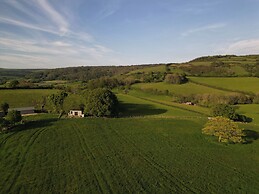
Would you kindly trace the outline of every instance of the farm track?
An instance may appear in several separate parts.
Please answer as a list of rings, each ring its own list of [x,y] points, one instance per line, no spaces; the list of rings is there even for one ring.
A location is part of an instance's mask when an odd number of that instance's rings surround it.
[[[103,178],[105,177],[103,172],[101,170],[100,166],[99,165],[95,160],[96,157],[94,155],[91,151],[84,136],[80,130],[80,128],[75,122],[74,124],[74,128],[76,133],[79,140],[80,145],[85,155],[87,156],[89,164],[91,165],[91,170],[94,174],[95,178],[95,183],[100,193],[104,193],[106,190],[107,188],[110,193],[111,193],[111,189],[109,185],[105,179]],[[101,172],[99,175],[98,171],[100,171]],[[97,170],[95,169],[98,168]]]
[[[25,144],[25,150],[23,153],[19,153],[19,157],[18,161],[15,162],[18,164],[20,164],[16,166],[10,174],[5,181],[5,184],[10,185],[6,192],[3,193],[10,193],[11,190],[16,183],[18,179],[19,178],[24,166],[26,162],[27,156],[30,151],[33,147],[34,146],[32,146],[42,133],[46,131],[47,129],[48,128],[44,128],[42,129],[36,130],[28,139],[26,143]]]

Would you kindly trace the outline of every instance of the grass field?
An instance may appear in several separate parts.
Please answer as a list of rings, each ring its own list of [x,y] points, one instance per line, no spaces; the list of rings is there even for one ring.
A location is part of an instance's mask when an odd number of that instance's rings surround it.
[[[259,92],[259,78],[251,77],[245,77],[227,78],[220,78],[202,77],[191,77],[190,79],[196,82],[203,84],[209,85],[215,87],[221,88],[229,90],[241,91],[248,92],[255,92],[253,93]]]
[[[238,108],[237,112],[241,114],[243,114],[253,119],[253,120],[252,124],[253,123],[259,126],[259,104],[249,104],[245,105],[239,105],[237,106]]]
[[[31,122],[22,127],[20,131],[0,135],[0,169],[1,173],[0,186],[0,193],[138,193],[142,192],[147,193],[257,193],[259,189],[259,156],[258,152],[259,141],[244,145],[225,145],[219,144],[213,139],[202,135],[200,131],[206,120],[202,119],[190,119],[186,120],[180,119],[138,118],[104,119],[65,119],[57,120],[48,115],[43,116],[26,117]]]
[[[170,107],[182,109],[198,113],[202,115],[210,115],[210,110],[207,108],[199,106],[192,106],[178,103],[171,101],[174,99],[170,96],[164,95],[157,95],[151,94],[137,90],[130,90],[128,94],[129,96],[133,96],[136,98],[140,98],[145,100],[149,102],[154,102],[158,104],[166,105]],[[119,96],[120,98],[120,95]]]
[[[47,89],[16,89],[14,90],[0,90],[0,103],[2,102],[6,102],[9,104],[10,108],[17,107],[22,107],[35,106],[36,102],[42,99],[42,96],[45,96],[57,92],[57,90]]]
[[[221,90],[212,88],[205,86],[200,85],[193,83],[187,82],[189,83],[179,85],[177,84],[169,84],[164,82],[161,82],[157,83],[143,83],[135,84],[132,86],[133,88],[146,89],[155,89],[164,91],[167,90],[172,93],[175,94],[187,95],[192,94],[209,94],[207,93],[214,94],[224,94],[228,93],[228,92]]]
[[[129,117],[133,116],[148,117],[196,117],[205,117],[202,114],[191,111],[186,110],[176,107],[169,106],[165,104],[162,104],[158,102],[155,102],[137,97],[129,95],[121,94],[117,94],[117,95],[122,107],[122,115],[120,116]]]

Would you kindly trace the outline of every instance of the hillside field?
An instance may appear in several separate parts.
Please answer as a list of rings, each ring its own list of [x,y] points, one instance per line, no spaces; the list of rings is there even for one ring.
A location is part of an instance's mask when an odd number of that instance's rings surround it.
[[[177,85],[179,84],[170,84],[163,82],[159,82],[157,83],[143,83],[135,84],[131,87],[133,88],[140,89],[156,89],[162,91],[168,90],[170,93],[183,95],[198,94],[209,94],[207,93],[214,94],[225,94],[229,92],[227,92],[222,90],[216,89],[209,87],[189,82],[185,84]]]
[[[9,104],[10,108],[24,107],[35,106],[38,102],[38,101],[42,100],[42,97],[45,96],[52,94],[57,92],[59,90],[47,89],[16,89],[11,90],[7,89],[9,90],[0,90],[0,102],[6,102]]]
[[[227,78],[222,78],[204,77],[191,77],[190,80],[198,83],[205,84],[209,86],[225,89],[227,90],[248,92],[259,93],[259,78],[251,77],[245,77]]]

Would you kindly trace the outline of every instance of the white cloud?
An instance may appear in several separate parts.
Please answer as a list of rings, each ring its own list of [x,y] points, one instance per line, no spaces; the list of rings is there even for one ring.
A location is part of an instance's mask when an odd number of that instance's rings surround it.
[[[67,33],[69,30],[69,24],[62,15],[57,12],[48,2],[47,0],[37,0],[37,2],[39,5],[44,14],[56,24],[54,25],[57,25],[59,30],[63,35]]]
[[[223,52],[233,54],[259,54],[259,39],[251,39],[247,40],[243,40],[235,42],[230,44],[225,48],[222,49]]]
[[[211,31],[225,27],[227,25],[224,23],[219,23],[217,24],[213,24],[200,27],[192,29],[189,30],[183,33],[182,32],[182,36],[188,36],[195,33],[207,31]]]

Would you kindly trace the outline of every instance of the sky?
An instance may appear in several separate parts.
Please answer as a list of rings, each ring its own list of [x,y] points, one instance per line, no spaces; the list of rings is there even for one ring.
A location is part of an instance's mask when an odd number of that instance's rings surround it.
[[[185,62],[200,56],[234,54],[238,55],[259,54],[259,0],[129,0],[0,0],[0,68],[52,68],[74,66],[130,65],[135,64],[146,64],[180,62]]]

